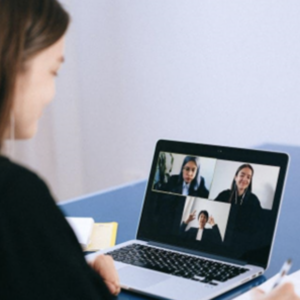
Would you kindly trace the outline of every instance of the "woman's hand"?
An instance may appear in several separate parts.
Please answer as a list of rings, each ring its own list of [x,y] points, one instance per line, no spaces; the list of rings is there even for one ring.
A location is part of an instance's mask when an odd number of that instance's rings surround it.
[[[192,221],[196,218],[196,210],[194,210],[189,216],[185,222],[187,224]]]
[[[118,295],[120,292],[120,284],[118,275],[114,265],[113,259],[111,256],[107,255],[102,255],[102,254],[97,256],[93,262],[89,263],[92,268],[101,276],[108,288],[112,295]]]
[[[293,284],[289,283],[284,283],[270,292],[271,293],[266,294],[262,291],[261,290],[256,288],[251,291],[251,296],[252,300],[300,300],[300,297],[296,295]]]

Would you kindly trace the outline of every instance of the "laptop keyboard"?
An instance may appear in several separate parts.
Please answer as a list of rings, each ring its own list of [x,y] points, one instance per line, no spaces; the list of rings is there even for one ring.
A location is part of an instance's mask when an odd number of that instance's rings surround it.
[[[248,269],[229,265],[187,255],[168,251],[138,244],[134,244],[106,253],[112,256],[114,260],[125,263],[165,273],[213,285],[217,285],[220,282],[224,282],[249,270]]]

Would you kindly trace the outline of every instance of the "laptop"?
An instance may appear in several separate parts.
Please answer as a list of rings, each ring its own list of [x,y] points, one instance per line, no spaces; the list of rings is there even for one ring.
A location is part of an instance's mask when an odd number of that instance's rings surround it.
[[[165,140],[161,140],[157,142],[135,240],[129,241],[103,251],[113,256],[123,289],[164,299],[183,300],[181,299],[200,300],[211,299],[263,274],[269,265],[278,220],[288,164],[288,154],[281,153]],[[86,256],[91,259],[100,252]]]

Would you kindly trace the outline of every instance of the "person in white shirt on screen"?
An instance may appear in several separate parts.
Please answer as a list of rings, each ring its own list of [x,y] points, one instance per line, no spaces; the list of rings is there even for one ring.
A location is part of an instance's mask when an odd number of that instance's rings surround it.
[[[193,227],[189,228],[186,232],[186,229],[189,223],[195,219],[196,215],[196,210],[194,210],[185,221],[181,224],[180,229],[180,234],[187,239],[192,240],[200,241],[205,243],[208,242],[218,243],[222,242],[221,235],[218,226],[215,222],[213,217],[209,215],[207,211],[205,210],[200,211],[198,215],[198,221],[199,227],[197,228]],[[212,227],[211,229],[205,228],[205,226],[208,222]]]

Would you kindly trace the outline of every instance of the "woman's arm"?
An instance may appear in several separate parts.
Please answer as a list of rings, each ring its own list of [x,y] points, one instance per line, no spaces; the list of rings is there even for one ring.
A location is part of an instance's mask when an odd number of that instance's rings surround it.
[[[188,217],[184,222],[186,225],[190,222],[194,220],[196,217],[196,210],[194,210]]]

